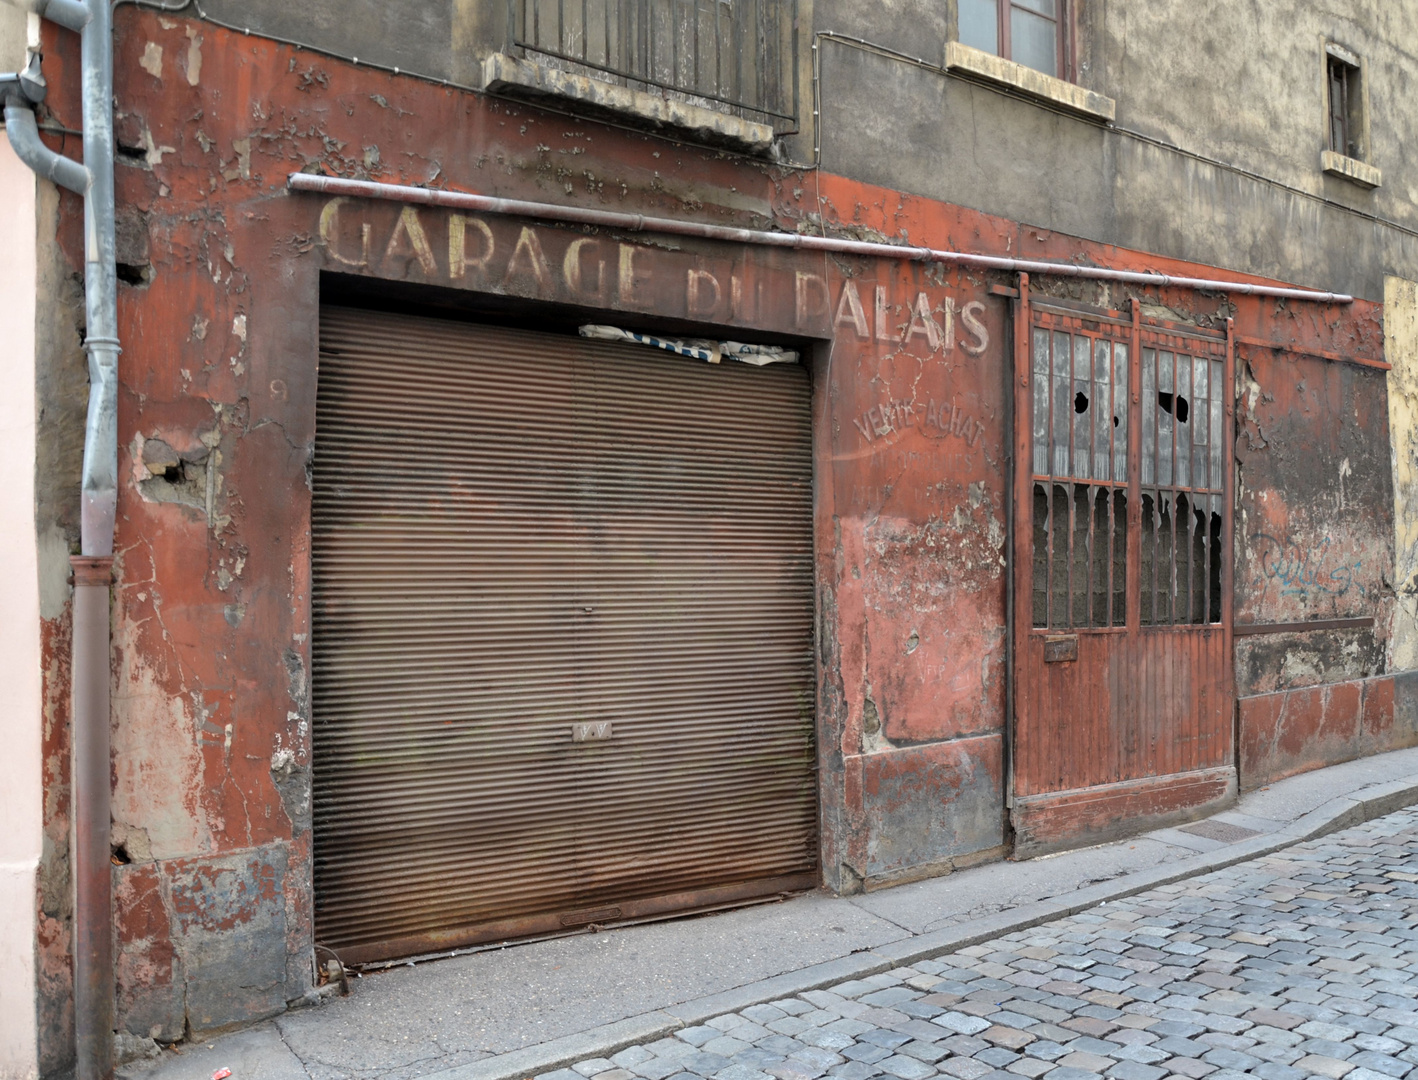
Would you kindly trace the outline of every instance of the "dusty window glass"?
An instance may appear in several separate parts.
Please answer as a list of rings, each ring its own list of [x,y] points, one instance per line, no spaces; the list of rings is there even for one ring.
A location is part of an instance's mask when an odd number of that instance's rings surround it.
[[[1364,155],[1361,135],[1363,124],[1360,68],[1337,56],[1331,55],[1327,59],[1328,81],[1327,94],[1328,98],[1329,148],[1336,153],[1355,159],[1362,159]]]
[[[1058,23],[1016,6],[1010,20],[1010,41],[1013,61],[1049,75],[1058,75]]]
[[[961,43],[1005,58],[1053,76],[1061,76],[1062,41],[1061,36],[1065,13],[1063,0],[958,0],[958,37]]]
[[[964,44],[994,54],[999,53],[999,13],[997,0],[959,0],[958,8],[959,22],[959,40]]]

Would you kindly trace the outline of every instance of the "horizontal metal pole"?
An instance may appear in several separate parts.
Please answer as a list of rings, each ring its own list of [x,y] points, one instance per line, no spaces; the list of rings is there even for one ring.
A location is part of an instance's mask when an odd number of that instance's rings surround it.
[[[1372,628],[1376,622],[1372,616],[1360,617],[1263,624],[1256,623],[1246,624],[1234,624],[1233,635],[1237,637],[1286,633],[1294,633]]]
[[[1185,277],[926,248],[722,226],[673,219],[471,194],[294,172],[287,180],[291,191],[385,200],[604,227],[630,232],[646,231],[729,242],[912,261],[936,262],[1004,271],[1104,280],[1146,285],[1345,304],[1353,302],[1352,295],[1228,280]]]

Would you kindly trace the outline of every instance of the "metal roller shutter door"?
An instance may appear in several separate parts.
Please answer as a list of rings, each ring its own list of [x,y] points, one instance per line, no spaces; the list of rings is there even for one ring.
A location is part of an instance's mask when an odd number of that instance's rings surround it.
[[[317,940],[358,962],[734,901],[817,884],[817,796],[815,780],[810,410],[807,372],[800,366],[711,365],[653,350],[432,319],[323,308],[312,521],[314,850]],[[609,738],[573,743],[574,725],[610,723]]]

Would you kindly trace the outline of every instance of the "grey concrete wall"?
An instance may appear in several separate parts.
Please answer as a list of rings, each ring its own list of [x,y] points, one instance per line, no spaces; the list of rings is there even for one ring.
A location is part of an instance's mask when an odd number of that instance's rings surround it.
[[[306,3],[291,3],[286,0],[210,0],[202,5],[209,16],[224,23],[259,33],[325,49],[336,54],[443,78],[452,78],[454,42],[452,30],[453,2],[446,0],[316,0]]]
[[[1406,44],[1418,39],[1418,8],[1371,1],[1349,5],[1345,16],[1282,0],[1247,5],[1127,4],[1098,0],[1080,6],[1078,82],[1117,100],[1116,127],[1068,117],[991,88],[829,42],[822,43],[822,140],[824,169],[1096,240],[1382,299],[1384,270],[1418,269],[1418,113],[1403,106],[1418,85],[1418,61]],[[1320,155],[1326,144],[1323,47],[1328,38],[1364,57],[1370,86],[1371,162],[1383,171],[1384,184],[1373,192],[1321,172]],[[817,27],[864,38],[938,63],[937,41],[951,33],[946,12],[916,10],[910,1],[880,6],[849,0],[819,0]]]
[[[1078,0],[1078,82],[1117,100],[1116,127],[1071,118],[977,84],[824,41],[821,45],[823,166],[830,171],[1087,238],[1382,299],[1384,271],[1418,277],[1418,111],[1405,106],[1418,91],[1418,5],[1362,0],[1333,9],[1293,0],[1263,0],[1238,6]],[[481,57],[507,43],[507,5],[469,0],[317,0],[298,6],[279,0],[210,0],[209,13],[252,29],[460,82],[475,82]],[[812,155],[808,27],[857,36],[939,65],[953,26],[955,4],[914,0],[798,0],[806,28],[802,36],[802,135],[787,142],[791,158],[806,162]],[[1365,59],[1371,121],[1369,161],[1383,171],[1384,185],[1372,192],[1320,171],[1325,140],[1324,41],[1336,41]]]

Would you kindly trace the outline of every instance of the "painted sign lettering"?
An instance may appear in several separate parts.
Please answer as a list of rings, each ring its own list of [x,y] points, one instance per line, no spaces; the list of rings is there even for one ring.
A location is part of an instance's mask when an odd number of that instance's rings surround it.
[[[600,307],[614,307],[730,324],[748,323],[816,336],[848,333],[860,341],[917,353],[982,355],[991,343],[980,300],[965,302],[936,288],[899,295],[891,286],[845,279],[837,286],[821,274],[781,266],[782,259],[746,246],[723,258],[492,218],[406,205],[394,209],[337,196],[323,206],[319,219],[319,237],[327,261],[338,269],[422,278],[506,293]]]

